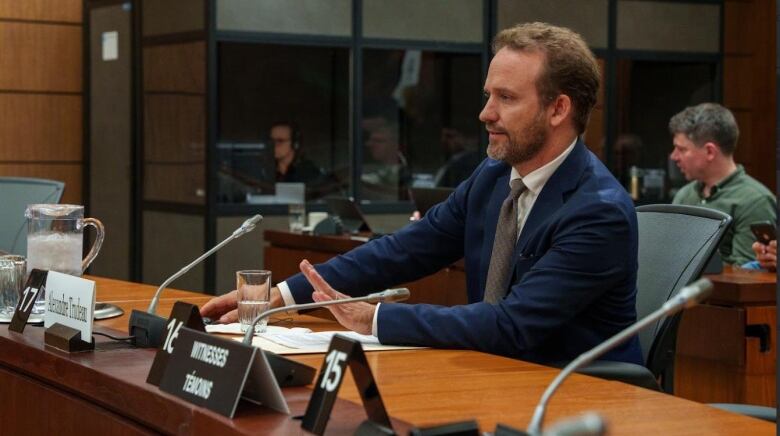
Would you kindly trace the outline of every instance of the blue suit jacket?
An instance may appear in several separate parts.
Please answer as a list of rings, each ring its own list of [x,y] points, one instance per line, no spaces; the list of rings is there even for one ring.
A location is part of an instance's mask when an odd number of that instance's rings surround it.
[[[634,206],[624,190],[599,160],[580,141],[544,186],[527,219],[514,251],[514,269],[507,296],[496,305],[482,302],[499,209],[509,192],[510,165],[487,158],[464,183],[444,202],[431,209],[424,218],[391,235],[373,241],[315,267],[334,288],[351,295],[361,295],[427,276],[463,257],[465,261],[469,304],[451,307],[422,304],[381,304],[378,311],[378,337],[382,343],[471,349],[539,362],[551,362],[569,360],[609,338],[635,321],[635,303],[637,260],[637,226]],[[642,363],[639,341],[635,338],[604,357],[610,360]],[[297,303],[311,301],[311,286],[299,273],[287,281]]]

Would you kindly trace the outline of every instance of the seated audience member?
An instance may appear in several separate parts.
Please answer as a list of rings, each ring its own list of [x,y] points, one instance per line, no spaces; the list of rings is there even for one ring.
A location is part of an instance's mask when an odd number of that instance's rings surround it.
[[[274,146],[274,156],[276,160],[276,182],[307,183],[307,184],[318,181],[322,177],[323,173],[313,162],[304,157],[301,147],[301,134],[297,127],[294,123],[285,121],[274,123],[270,129],[270,137],[271,141]]]
[[[274,154],[276,161],[276,182],[302,183],[306,184],[306,200],[323,197],[328,194],[341,192],[341,185],[334,176],[325,174],[321,168],[305,157],[302,145],[301,133],[294,122],[285,121],[274,123],[270,130],[271,141],[274,146]]]
[[[767,220],[775,222],[777,206],[776,197],[762,184],[747,174],[742,166],[735,163],[733,154],[738,142],[739,130],[733,114],[723,106],[713,103],[705,103],[689,107],[672,117],[669,123],[669,129],[673,139],[674,148],[670,156],[690,182],[679,190],[673,200],[673,204],[695,205],[715,209],[731,215],[733,221],[720,246],[720,253],[724,263],[740,265],[755,258],[751,247],[755,238],[750,229],[750,223]]]
[[[447,160],[443,166],[438,170],[434,178],[435,185],[441,187],[455,187],[469,177],[484,158],[477,149],[476,138],[469,138],[462,132],[457,129],[449,127],[444,127],[441,133],[441,145]]]
[[[381,343],[475,350],[539,362],[558,362],[572,359],[636,322],[637,222],[634,205],[623,188],[580,138],[597,98],[600,74],[596,59],[582,38],[571,30],[542,23],[530,23],[503,30],[494,38],[492,58],[483,90],[487,101],[479,117],[489,133],[488,156],[445,202],[431,208],[425,216],[393,234],[378,238],[315,267],[305,260],[300,264],[301,272],[272,289],[272,306],[321,301],[360,295],[420,279],[464,258],[469,304],[449,307],[425,304],[381,304],[353,303],[328,307],[341,324],[352,331],[376,335]],[[236,322],[236,291],[208,301],[200,313],[224,322]],[[637,363],[643,362],[637,337],[610,351],[604,359]]]
[[[372,117],[364,119],[364,124],[367,134],[365,145],[368,159],[364,159],[363,170],[361,177],[361,191],[364,198],[372,200],[397,200],[406,198],[410,179],[410,175],[407,161],[402,152],[398,126],[383,117]]]

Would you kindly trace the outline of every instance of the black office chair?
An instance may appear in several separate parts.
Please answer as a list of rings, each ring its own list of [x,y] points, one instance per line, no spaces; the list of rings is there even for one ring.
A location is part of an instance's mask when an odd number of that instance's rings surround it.
[[[659,308],[683,287],[699,278],[709,260],[716,250],[731,221],[731,216],[718,211],[694,206],[660,204],[637,207],[639,242],[636,308],[637,318],[641,319]],[[659,321],[642,331],[639,335],[645,366],[616,362],[598,361],[583,369],[581,373],[603,378],[621,381],[647,388],[659,390],[658,379],[665,393],[673,393],[673,369],[677,330],[681,314]]]

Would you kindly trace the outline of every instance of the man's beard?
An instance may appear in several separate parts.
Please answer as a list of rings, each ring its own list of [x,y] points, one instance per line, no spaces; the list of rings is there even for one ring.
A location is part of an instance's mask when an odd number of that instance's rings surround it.
[[[502,147],[498,145],[488,144],[487,155],[493,159],[501,160],[511,165],[515,165],[527,161],[536,156],[543,147],[547,139],[547,132],[544,121],[544,111],[539,111],[534,119],[526,129],[522,132],[520,137],[515,138],[506,130],[507,140],[506,144]]]

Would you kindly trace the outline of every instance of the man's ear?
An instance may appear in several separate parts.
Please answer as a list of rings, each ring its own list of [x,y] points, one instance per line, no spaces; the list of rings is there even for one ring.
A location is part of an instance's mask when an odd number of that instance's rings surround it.
[[[703,146],[706,156],[707,160],[713,160],[717,156],[722,153],[718,145],[713,142],[706,142]]]
[[[558,127],[568,118],[572,116],[573,106],[570,97],[564,94],[559,94],[550,105],[548,111],[550,114],[550,124],[554,127]]]

